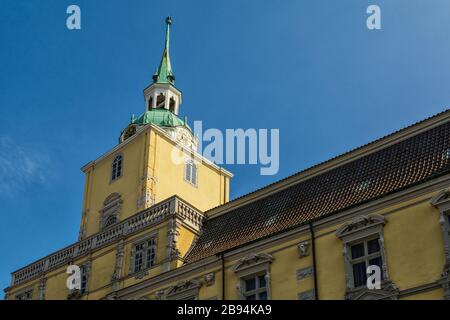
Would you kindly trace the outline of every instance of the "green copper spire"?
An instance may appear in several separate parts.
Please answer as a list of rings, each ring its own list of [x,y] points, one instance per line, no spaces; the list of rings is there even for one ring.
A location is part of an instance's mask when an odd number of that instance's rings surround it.
[[[169,16],[166,19],[166,35],[165,46],[160,64],[157,70],[153,76],[154,83],[165,83],[174,84],[175,77],[172,70],[169,52],[170,28],[171,23],[172,25],[172,20]]]

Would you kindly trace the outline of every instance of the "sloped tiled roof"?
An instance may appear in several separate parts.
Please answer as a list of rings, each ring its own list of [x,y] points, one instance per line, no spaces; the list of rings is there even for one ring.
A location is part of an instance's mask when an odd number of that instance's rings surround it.
[[[186,262],[193,262],[294,227],[381,197],[450,172],[450,123],[446,122],[374,152],[366,155],[317,175],[284,189],[219,215],[210,218],[206,221],[201,234],[186,258]]]

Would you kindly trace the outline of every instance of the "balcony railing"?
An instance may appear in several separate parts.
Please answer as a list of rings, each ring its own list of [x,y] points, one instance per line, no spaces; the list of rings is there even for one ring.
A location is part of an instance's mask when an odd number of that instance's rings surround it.
[[[146,228],[159,222],[169,216],[175,215],[182,220],[188,225],[198,230],[201,226],[204,216],[201,212],[191,206],[180,198],[174,196],[130,217],[125,220],[89,237],[56,252],[25,267],[12,273],[12,277],[11,286],[17,285],[42,274],[53,268],[63,265],[74,259],[83,255],[88,252],[111,243],[124,236],[141,231]]]

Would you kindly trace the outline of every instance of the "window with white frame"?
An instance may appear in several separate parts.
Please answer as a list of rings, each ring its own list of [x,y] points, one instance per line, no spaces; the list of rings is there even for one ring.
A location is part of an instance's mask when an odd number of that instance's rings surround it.
[[[243,280],[244,286],[242,294],[246,300],[267,300],[268,295],[267,294],[267,290],[266,273],[262,273],[264,274],[253,275],[244,279]]]
[[[198,170],[197,165],[192,160],[188,160],[185,164],[185,171],[184,176],[185,180],[192,184],[192,185],[197,186]]]
[[[353,276],[353,287],[355,288],[365,286],[367,282],[367,270],[368,266],[374,265],[378,266],[381,271],[382,265],[382,258],[379,241],[378,237],[371,239],[356,243],[350,245],[350,253],[349,262],[351,265]],[[382,272],[381,275],[382,278]]]
[[[18,294],[15,297],[16,300],[32,300],[32,296],[33,290],[31,289],[26,291],[25,291]]]
[[[114,181],[121,177],[123,172],[123,156],[121,155],[117,155],[114,159],[112,163],[111,180],[112,181]]]
[[[141,242],[134,245],[132,261],[133,265],[133,272],[138,272],[150,268],[155,265],[156,261],[156,238],[154,237]]]
[[[237,278],[237,282],[236,287],[239,299],[244,300],[271,300],[270,279],[270,266],[274,258],[270,254],[264,253],[250,253],[250,254],[240,259],[233,268]]]
[[[384,216],[375,214],[356,216],[350,221],[342,225],[336,232],[336,236],[342,240],[343,244],[343,252],[345,272],[345,282],[346,286],[345,299],[349,300],[398,299],[399,292],[398,287],[390,280],[389,276],[384,243],[384,226],[387,222]],[[367,286],[368,272],[371,276],[375,274],[367,267],[377,265],[380,269],[380,284],[381,288],[374,291]]]

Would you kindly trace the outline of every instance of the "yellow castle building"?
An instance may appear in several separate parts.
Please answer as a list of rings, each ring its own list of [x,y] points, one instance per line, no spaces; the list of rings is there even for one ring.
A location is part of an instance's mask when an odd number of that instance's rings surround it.
[[[187,122],[178,116],[183,94],[176,87],[169,54],[169,36],[171,21],[168,17],[164,52],[152,84],[144,90],[145,112],[138,117],[133,117],[121,134],[118,145],[81,169],[86,176],[79,238],[77,242],[13,272],[10,286],[5,289],[6,299],[79,299],[83,300],[110,299],[178,300],[183,299],[233,299],[252,300],[283,299],[316,300],[325,299],[450,299],[450,111],[444,112],[229,202],[229,193],[231,173],[202,157],[197,151],[198,142]],[[79,288],[69,289],[67,268],[72,265],[80,266],[81,276]],[[379,266],[381,283],[377,288],[368,288],[368,266]]]

